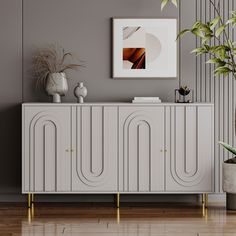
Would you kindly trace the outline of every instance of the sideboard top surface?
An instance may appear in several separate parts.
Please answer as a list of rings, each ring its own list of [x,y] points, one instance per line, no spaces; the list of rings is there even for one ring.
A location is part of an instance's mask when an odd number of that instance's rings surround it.
[[[23,103],[22,106],[148,106],[146,107],[153,106],[214,106],[214,103],[140,103],[122,102],[103,102],[91,102],[87,103],[46,103]]]

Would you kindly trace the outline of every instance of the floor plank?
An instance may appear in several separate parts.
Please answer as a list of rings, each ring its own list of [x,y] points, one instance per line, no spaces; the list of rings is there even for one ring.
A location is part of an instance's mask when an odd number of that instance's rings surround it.
[[[0,204],[0,235],[13,236],[23,235],[27,236],[56,235],[69,235],[100,236],[104,235],[115,236],[132,236],[136,235],[141,236],[207,236],[236,236],[236,212],[226,210],[224,206],[210,206],[207,210],[203,210],[200,206],[167,204],[169,205],[157,204],[123,205],[119,210],[108,204],[58,204],[40,204],[38,203],[29,211],[24,204]]]

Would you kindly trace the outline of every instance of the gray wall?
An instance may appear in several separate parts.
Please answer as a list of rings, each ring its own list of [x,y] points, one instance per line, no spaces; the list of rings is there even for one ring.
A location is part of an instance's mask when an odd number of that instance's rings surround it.
[[[70,92],[64,101],[76,101],[71,90],[78,81],[83,80],[88,88],[89,92],[87,101],[128,101],[135,96],[144,96],[148,95],[153,96],[158,95],[165,100],[171,101],[173,98],[173,91],[178,85],[178,80],[162,80],[158,81],[130,80],[126,81],[122,80],[112,80],[110,76],[111,72],[111,18],[116,16],[119,17],[178,17],[178,10],[174,7],[166,9],[165,13],[160,13],[160,0],[100,0],[96,1],[92,0],[24,0],[24,54],[25,58],[24,75],[24,101],[32,101],[45,100],[45,96],[35,94],[34,87],[34,81],[30,75],[29,63],[34,47],[50,42],[58,42],[65,48],[72,51],[80,58],[85,61],[86,68],[82,68],[80,72],[74,72],[70,73],[71,77],[70,86]]]
[[[0,194],[19,192],[19,187],[21,184],[20,174],[21,174],[21,121],[21,113],[19,105],[22,100],[22,26],[21,22],[22,20],[21,1],[15,0],[1,0],[0,3],[0,49],[1,56],[0,57],[0,69],[1,73],[0,80],[0,148]]]
[[[203,8],[206,15],[209,10],[208,5],[210,0],[182,0],[178,9],[172,6],[167,7],[162,13],[160,9],[160,0],[56,0],[0,0],[0,6],[1,54],[0,61],[1,76],[0,93],[0,141],[1,145],[0,154],[0,201],[8,200],[15,201],[25,199],[20,195],[21,179],[21,172],[20,105],[23,102],[50,101],[48,97],[44,94],[35,90],[35,81],[31,75],[31,59],[35,48],[50,43],[57,42],[62,45],[65,49],[70,50],[85,62],[86,67],[77,72],[70,72],[70,90],[64,101],[76,102],[73,93],[73,88],[78,81],[84,81],[89,91],[87,101],[130,101],[133,96],[159,96],[165,102],[174,101],[174,89],[181,84],[186,84],[196,90],[198,83],[196,69],[200,63],[189,53],[196,44],[196,39],[189,35],[183,39],[180,44],[179,64],[180,75],[179,79],[147,80],[111,80],[111,17],[178,17],[180,28],[189,27],[194,21]],[[92,196],[76,196],[75,200],[101,200],[108,201],[113,199],[104,195],[99,198]],[[204,101],[205,97],[200,94],[195,99]],[[60,196],[58,200],[73,199],[70,197]],[[41,197],[41,200],[55,199],[55,197]],[[204,78],[208,82],[211,78],[204,73]],[[130,196],[127,200],[136,200]],[[152,200],[148,196],[145,200]],[[191,196],[188,200],[195,200]],[[233,123],[232,116],[229,122]]]

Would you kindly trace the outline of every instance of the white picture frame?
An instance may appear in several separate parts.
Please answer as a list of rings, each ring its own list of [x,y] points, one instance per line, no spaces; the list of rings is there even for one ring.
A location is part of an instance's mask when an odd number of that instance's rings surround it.
[[[145,79],[152,78],[178,78],[178,55],[176,36],[177,38],[177,19],[175,18],[164,19],[156,18],[113,18],[113,67],[112,78],[141,78]]]

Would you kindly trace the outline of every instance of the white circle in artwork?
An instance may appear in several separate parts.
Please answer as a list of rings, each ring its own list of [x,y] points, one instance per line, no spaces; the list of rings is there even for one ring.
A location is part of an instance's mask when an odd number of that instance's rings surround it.
[[[152,62],[156,60],[160,54],[162,49],[162,46],[160,41],[155,35],[148,33],[146,35],[146,58],[147,62]]]

